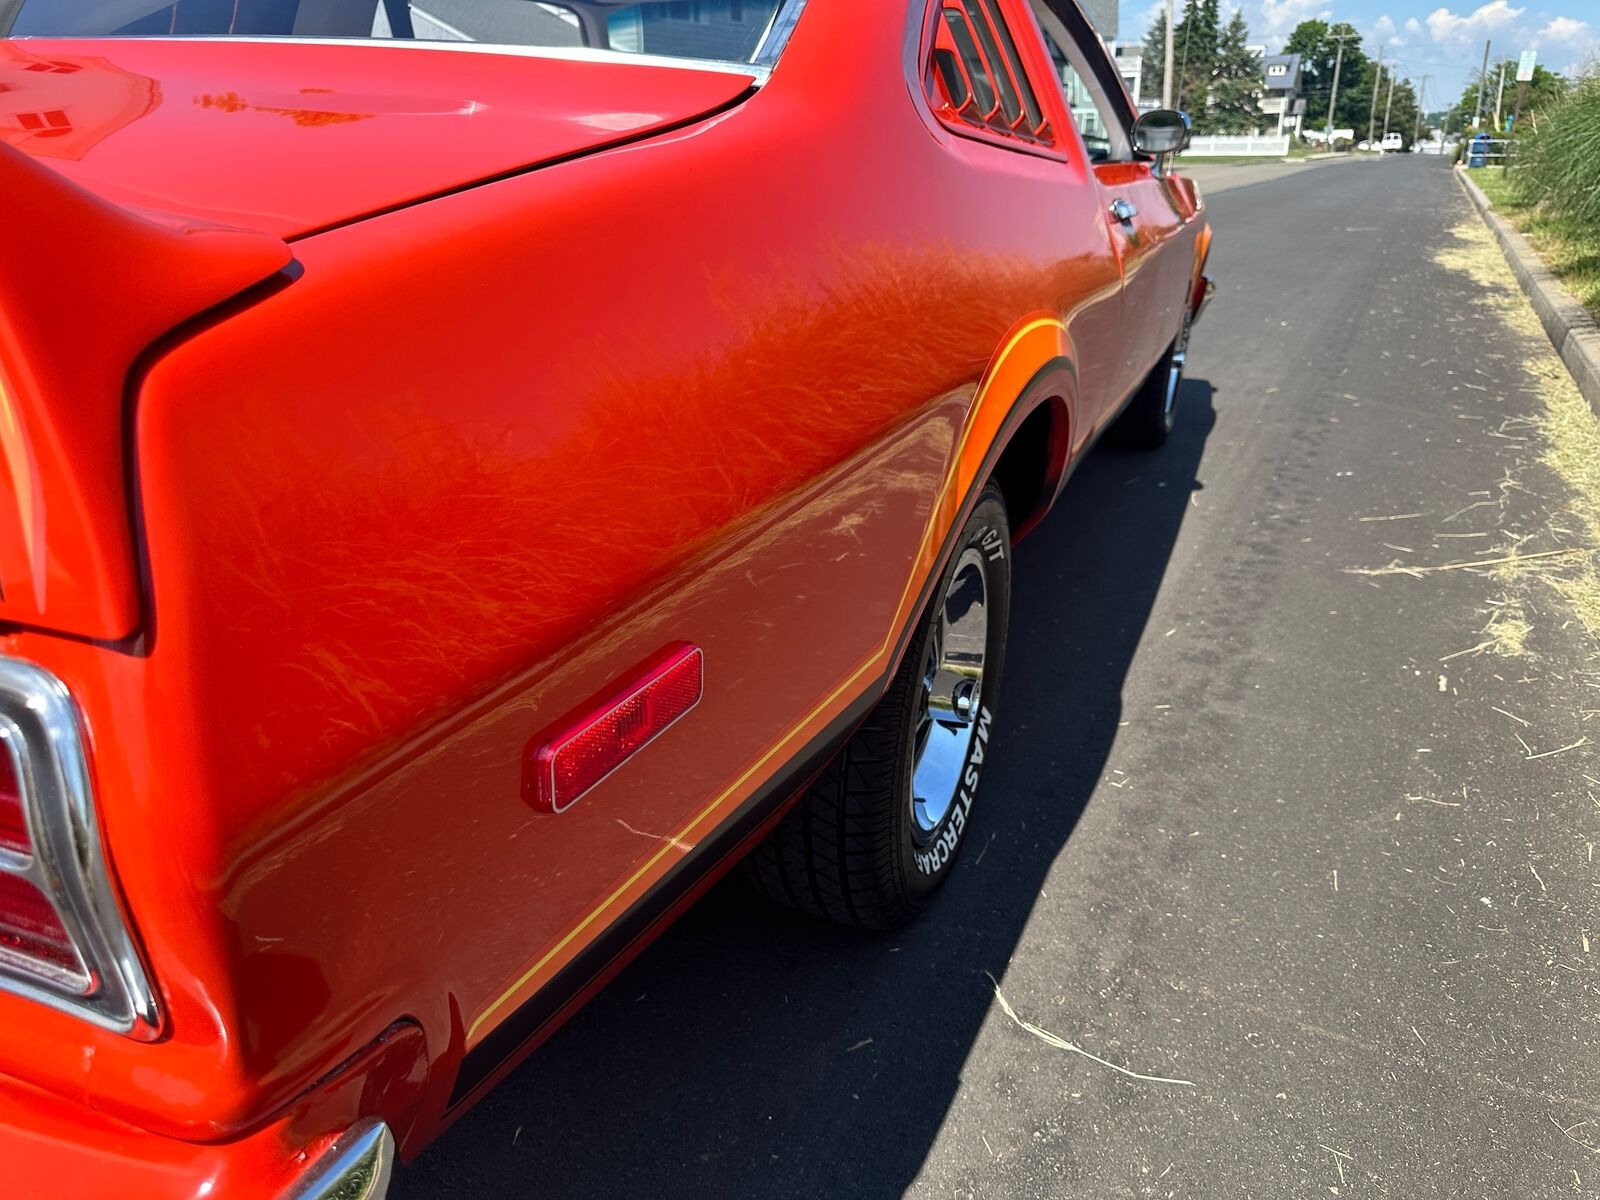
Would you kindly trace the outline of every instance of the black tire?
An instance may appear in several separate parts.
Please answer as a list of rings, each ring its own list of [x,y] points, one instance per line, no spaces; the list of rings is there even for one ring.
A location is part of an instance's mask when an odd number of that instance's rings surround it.
[[[950,558],[889,689],[854,734],[770,835],[748,855],[743,868],[746,878],[781,905],[846,924],[883,930],[904,924],[924,911],[950,872],[968,829],[968,816],[988,752],[1005,644],[1009,603],[1011,542],[1003,497],[994,483],[987,483],[956,542]],[[955,762],[955,787],[939,820],[913,794],[914,767],[933,737],[941,738],[940,770]],[[936,670],[949,657],[970,665],[971,655],[953,648],[977,643],[968,620],[976,607],[987,627],[975,685],[970,671]],[[931,719],[929,698],[938,680],[953,680],[949,701],[972,718],[963,725],[952,706],[950,723]],[[957,624],[940,623],[952,611],[962,618]],[[977,576],[981,576],[982,596],[973,604]],[[970,731],[962,754],[961,729]]]
[[[1174,429],[1183,374],[1186,362],[1192,315],[1186,310],[1180,332],[1142,383],[1118,419],[1114,431],[1117,441],[1134,449],[1153,450],[1163,446]]]

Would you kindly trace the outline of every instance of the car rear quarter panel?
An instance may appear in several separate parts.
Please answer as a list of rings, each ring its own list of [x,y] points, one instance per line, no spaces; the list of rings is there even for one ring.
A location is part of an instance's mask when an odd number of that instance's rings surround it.
[[[1071,359],[1081,314],[1114,312],[1117,273],[1082,167],[952,138],[907,94],[903,9],[820,3],[809,9],[772,80],[746,105],[693,130],[483,186],[297,242],[293,280],[177,338],[149,363],[138,390],[133,446],[153,620],[135,653],[18,634],[6,648],[58,671],[84,704],[113,859],[170,1009],[169,1041],[137,1048],[0,997],[0,1016],[39,1037],[0,1052],[63,1092],[183,1136],[221,1137],[255,1123],[405,1016],[418,1021],[440,1078],[745,797],[880,678],[1006,410],[1041,365]],[[520,798],[520,758],[528,740],[671,640],[705,648],[706,693],[702,705],[566,815],[537,815]]]

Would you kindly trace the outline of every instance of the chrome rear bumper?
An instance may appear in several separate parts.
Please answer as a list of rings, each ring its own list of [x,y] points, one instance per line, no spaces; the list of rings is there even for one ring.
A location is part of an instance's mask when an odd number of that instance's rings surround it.
[[[382,1121],[368,1120],[354,1126],[338,1139],[312,1166],[305,1176],[285,1195],[284,1200],[384,1200],[390,1185],[395,1154],[395,1143],[389,1127]]]

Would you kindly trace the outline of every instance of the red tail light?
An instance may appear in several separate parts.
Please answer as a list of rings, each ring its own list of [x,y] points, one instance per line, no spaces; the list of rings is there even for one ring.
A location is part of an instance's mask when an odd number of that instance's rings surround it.
[[[18,765],[18,748],[10,731],[0,731],[0,850],[10,851],[22,861],[8,863],[0,859],[0,961],[50,978],[53,983],[75,993],[88,992],[91,981],[73,941],[54,905],[25,874],[35,858],[28,826],[22,780]]]
[[[60,682],[37,666],[0,658],[0,989],[23,995],[131,1036],[150,1039],[159,1033],[159,1010],[104,861],[76,707]]]
[[[7,738],[0,736],[0,772],[0,848],[22,854],[28,853],[29,839],[23,806],[22,791],[15,758]]]
[[[76,993],[88,992],[91,983],[74,943],[51,902],[28,880],[16,875],[0,873],[0,957],[15,955],[32,970],[48,975],[57,983]]]
[[[529,748],[524,762],[524,796],[539,811],[558,813],[565,810],[699,703],[703,688],[703,652],[696,646],[681,644],[663,652],[616,691]]]

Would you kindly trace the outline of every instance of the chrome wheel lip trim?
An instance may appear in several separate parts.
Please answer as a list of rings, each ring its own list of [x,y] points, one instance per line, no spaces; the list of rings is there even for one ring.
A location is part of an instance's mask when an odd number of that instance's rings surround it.
[[[914,841],[920,846],[932,842],[956,806],[983,699],[983,681],[989,631],[989,584],[982,550],[971,545],[961,553],[939,602],[923,671],[913,732],[909,806]]]
[[[1169,427],[1175,413],[1177,398],[1180,389],[1187,357],[1187,345],[1192,325],[1192,314],[1186,313],[1180,333],[1169,358],[1169,367],[1163,413]]]

